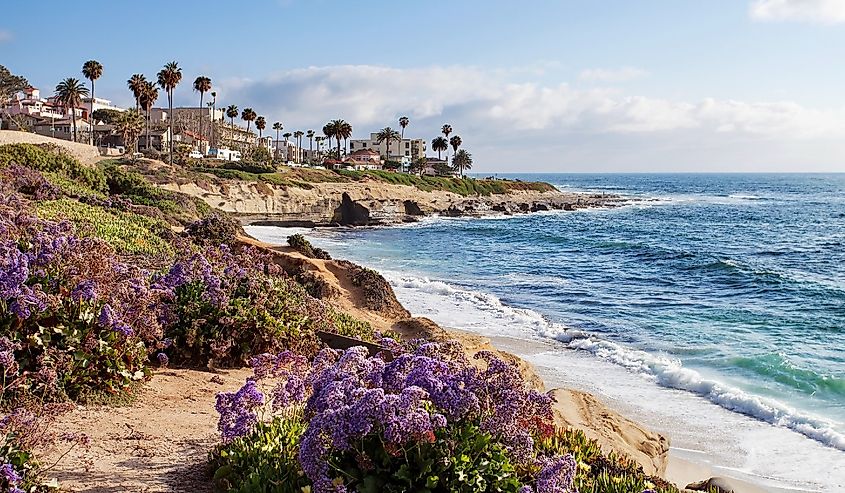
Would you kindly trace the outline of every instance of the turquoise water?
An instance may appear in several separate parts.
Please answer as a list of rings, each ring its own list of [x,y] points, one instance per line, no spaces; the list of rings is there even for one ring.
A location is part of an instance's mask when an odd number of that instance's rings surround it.
[[[687,392],[724,409],[796,433],[834,450],[845,450],[845,175],[553,175],[513,175],[521,178],[548,181],[565,190],[603,191],[651,200],[616,209],[545,213],[506,218],[429,220],[407,227],[340,230],[316,234],[315,240],[337,256],[355,260],[385,272],[411,310],[444,322],[476,329],[468,314],[485,313],[486,333],[521,337],[556,339],[565,347],[614,364],[661,387]]]

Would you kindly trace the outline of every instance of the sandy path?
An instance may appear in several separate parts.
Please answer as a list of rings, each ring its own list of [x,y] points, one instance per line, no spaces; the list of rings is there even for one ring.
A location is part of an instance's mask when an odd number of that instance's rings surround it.
[[[233,370],[218,374],[220,384],[213,381],[214,373],[189,370],[160,370],[141,391],[137,401],[127,407],[81,407],[59,418],[56,431],[84,431],[91,439],[91,447],[74,449],[49,473],[49,477],[57,477],[64,491],[83,492],[203,492],[211,490],[205,467],[208,452],[218,443],[217,414],[214,409],[216,392],[240,388],[249,370]],[[59,452],[53,450],[43,461],[48,464],[54,461]]]

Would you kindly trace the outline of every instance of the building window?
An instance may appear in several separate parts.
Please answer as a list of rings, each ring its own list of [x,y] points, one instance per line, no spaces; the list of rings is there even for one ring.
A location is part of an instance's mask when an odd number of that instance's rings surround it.
[[[355,145],[354,142],[350,142],[349,147],[350,145],[350,149],[353,149]]]
[[[405,150],[407,151],[405,151],[405,156],[410,156],[410,151]]]
[[[410,142],[405,142],[405,145],[406,149],[410,147]]]

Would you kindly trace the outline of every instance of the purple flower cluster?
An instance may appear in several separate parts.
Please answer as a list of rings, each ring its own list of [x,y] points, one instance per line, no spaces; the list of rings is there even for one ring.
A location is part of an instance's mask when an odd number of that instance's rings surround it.
[[[220,415],[218,426],[224,441],[229,441],[249,433],[258,421],[258,410],[265,402],[265,396],[259,389],[255,380],[248,380],[244,386],[236,392],[224,392],[217,395],[215,408]]]
[[[50,200],[58,198],[61,193],[60,189],[48,181],[41,173],[30,168],[16,163],[10,163],[0,174],[3,180],[7,182],[10,189],[32,197],[36,200]]]
[[[538,493],[577,493],[574,483],[577,467],[576,461],[571,454],[556,457],[548,461],[537,476],[536,487]]]

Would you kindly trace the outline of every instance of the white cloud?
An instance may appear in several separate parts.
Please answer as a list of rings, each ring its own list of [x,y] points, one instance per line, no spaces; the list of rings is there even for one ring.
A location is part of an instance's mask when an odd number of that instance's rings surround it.
[[[647,71],[633,67],[624,67],[619,69],[584,69],[579,75],[579,79],[584,81],[605,82],[623,82],[643,77],[649,74]]]
[[[662,165],[680,171],[702,160],[732,165],[726,171],[772,169],[771,165],[807,170],[804,164],[816,164],[830,170],[845,153],[845,109],[811,109],[792,102],[751,102],[711,99],[684,101],[640,96],[606,88],[579,89],[566,84],[547,85],[514,80],[518,75],[470,67],[434,67],[405,69],[360,65],[303,68],[282,72],[263,80],[238,79],[219,82],[217,88],[223,105],[251,106],[270,121],[280,121],[289,129],[320,129],[327,120],[341,117],[352,123],[357,137],[387,125],[397,126],[397,117],[408,114],[412,122],[405,135],[433,138],[442,124],[449,122],[462,137],[467,148],[478,156],[479,170],[529,168],[513,161],[514,155],[538,165],[569,164],[590,171],[595,164],[606,170],[660,170]]]
[[[817,22],[829,24],[845,22],[845,0],[755,0],[750,7],[751,17],[756,20],[767,21],[780,21],[791,20]]]
[[[13,36],[12,32],[9,31],[4,29],[0,29],[0,44],[12,41],[14,37]]]

